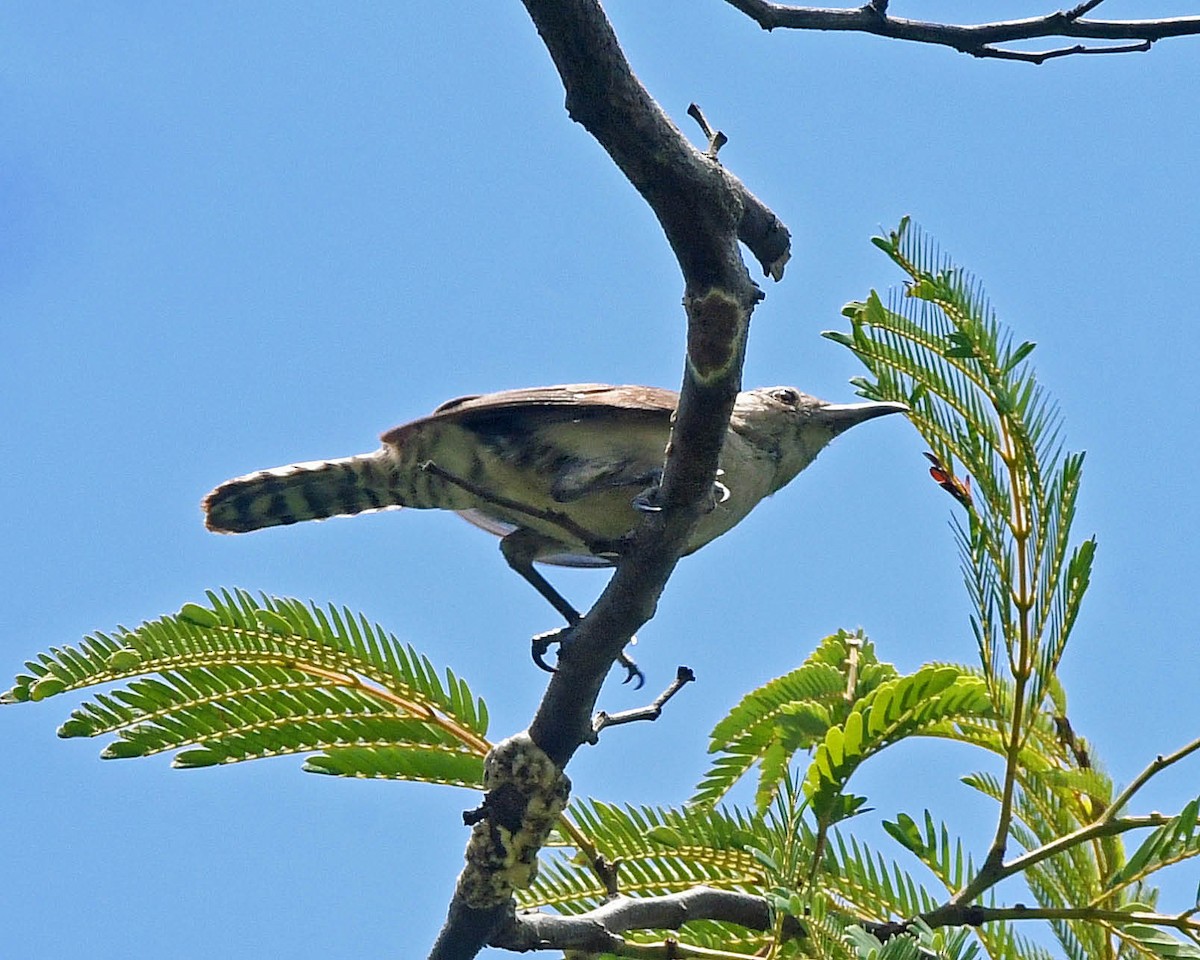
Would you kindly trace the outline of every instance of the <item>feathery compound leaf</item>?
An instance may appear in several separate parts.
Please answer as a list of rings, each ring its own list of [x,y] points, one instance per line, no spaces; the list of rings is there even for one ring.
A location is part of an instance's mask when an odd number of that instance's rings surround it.
[[[895,821],[884,821],[882,825],[889,834],[918,857],[950,891],[955,891],[964,885],[966,876],[974,873],[974,865],[964,851],[961,839],[951,838],[947,825],[935,823],[932,814],[925,810],[924,832],[908,814],[900,814]]]
[[[855,704],[842,724],[830,728],[816,750],[804,780],[804,791],[819,819],[829,824],[833,801],[860,763],[889,745],[910,736],[956,736],[955,720],[989,718],[993,709],[985,681],[965,668],[943,665],[930,665],[909,676],[895,678],[880,685]]]
[[[620,861],[619,881],[622,893],[631,896],[655,896],[686,890],[698,884],[740,889],[762,889],[763,867],[747,849],[757,837],[755,823],[743,817],[712,809],[692,808],[681,810],[640,807],[622,807],[593,801],[573,804],[567,814],[595,850],[610,862]],[[564,913],[581,913],[607,900],[608,892],[583,859],[558,855],[549,859],[530,888],[516,892],[521,906],[550,905]]]
[[[349,777],[416,781],[482,789],[483,758],[475,753],[434,749],[427,746],[385,746],[381,747],[347,747],[327,748],[323,753],[307,757],[303,768],[310,772]]]
[[[1162,929],[1145,924],[1132,923],[1115,927],[1115,933],[1140,948],[1144,953],[1167,960],[1200,960],[1200,946],[1182,940]]]
[[[822,882],[828,890],[846,903],[854,917],[878,922],[911,917],[934,908],[937,900],[894,861],[873,850],[863,842],[852,836],[847,839],[837,830],[833,830],[822,861]]]
[[[715,804],[758,761],[763,769],[759,787],[759,810],[768,806],[795,751],[810,748],[823,740],[831,726],[845,722],[855,698],[863,697],[898,674],[894,666],[878,661],[872,642],[861,634],[841,631],[825,638],[799,668],[770,681],[745,696],[712,731],[709,750],[720,753],[704,776],[690,802],[694,804]]]
[[[1179,814],[1150,833],[1138,848],[1129,856],[1127,861],[1109,877],[1106,886],[1113,890],[1126,886],[1166,866],[1200,855],[1200,796],[1186,804]]]
[[[226,592],[208,594],[210,607],[189,603],[173,616],[87,638],[77,647],[55,648],[30,663],[3,700],[18,702],[120,680],[129,682],[80,705],[60,728],[60,737],[118,735],[102,754],[106,758],[133,757],[186,748],[175,757],[176,766],[205,766],[284,754],[326,751],[311,761],[307,769],[351,776],[373,776],[477,786],[481,759],[486,750],[486,710],[462,681],[447,669],[444,687],[429,661],[364,618],[332,607],[327,611],[294,601]]]
[[[1070,534],[1083,456],[1062,454],[1059,444],[1061,424],[1057,409],[1037,381],[1027,361],[1035,345],[1015,342],[996,318],[979,284],[953,264],[905,220],[897,231],[874,242],[910,277],[905,293],[885,306],[877,294],[842,310],[852,323],[850,332],[830,336],[857,354],[872,374],[859,380],[860,392],[873,399],[907,401],[912,422],[932,449],[943,485],[967,508],[966,524],[957,523],[965,580],[976,609],[973,621],[989,683],[1004,664],[1000,650],[1028,695],[1022,697],[1022,726],[1041,706],[1046,684],[1056,671],[1089,579],[1094,540],[1070,552]],[[953,473],[959,463],[972,481],[971,487]]]

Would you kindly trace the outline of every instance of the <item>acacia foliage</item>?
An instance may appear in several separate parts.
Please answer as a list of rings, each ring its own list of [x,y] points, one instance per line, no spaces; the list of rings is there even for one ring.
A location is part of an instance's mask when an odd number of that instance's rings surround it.
[[[1062,450],[1059,413],[1028,362],[1035,345],[1014,340],[990,308],[980,286],[905,222],[875,243],[905,272],[903,290],[846,305],[850,331],[825,334],[855,352],[868,370],[855,384],[866,398],[906,402],[910,420],[928,446],[933,478],[953,497],[954,527],[978,658],[976,663],[932,663],[902,675],[862,632],[838,631],[820,641],[803,664],[746,695],[710,733],[711,764],[688,802],[668,809],[579,800],[564,814],[538,878],[518,895],[521,906],[580,916],[611,900],[614,881],[623,897],[658,897],[706,885],[764,899],[774,920],[763,930],[698,917],[674,931],[621,931],[628,955],[644,956],[658,944],[671,955],[755,955],[902,960],[933,954],[955,959],[1038,960],[1052,955],[1021,928],[1043,920],[1069,960],[1151,957],[1200,959],[1200,906],[1164,913],[1157,907],[1156,873],[1200,856],[1200,796],[1173,814],[1131,812],[1145,783],[1200,749],[1200,738],[1154,760],[1120,791],[1104,773],[1091,745],[1072,729],[1058,669],[1089,583],[1096,541],[1071,536],[1084,456]],[[101,686],[60,727],[60,736],[114,736],[102,756],[123,759],[174,750],[175,766],[207,766],[285,754],[305,754],[305,770],[331,775],[420,781],[478,789],[488,749],[486,708],[464,683],[359,614],[228,590],[133,629],[122,628],[36,655],[1,699],[14,704]],[[981,769],[964,772],[962,781],[996,803],[995,836],[989,848],[976,850],[934,811],[897,812],[882,822],[891,847],[873,849],[853,829],[871,801],[850,791],[855,772],[885,749],[915,737],[960,742],[980,751]],[[996,885],[1019,875],[1035,905],[1002,902]],[[727,804],[730,791],[752,777],[753,803]]]

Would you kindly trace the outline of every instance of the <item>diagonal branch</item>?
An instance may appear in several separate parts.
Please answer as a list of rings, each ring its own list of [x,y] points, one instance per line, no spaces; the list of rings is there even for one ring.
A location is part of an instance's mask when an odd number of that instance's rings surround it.
[[[1172,37],[1200,35],[1200,16],[1131,20],[1087,19],[1085,15],[1100,5],[1103,0],[1086,0],[1067,10],[1057,10],[1038,17],[973,24],[949,24],[889,16],[885,0],[872,0],[857,8],[826,8],[775,3],[770,0],[725,0],[767,30],[782,28],[810,30],[864,32],[884,37],[945,46],[976,56],[1041,63],[1048,59],[1077,54],[1147,51],[1155,41]],[[1104,46],[1078,44],[1041,51],[1004,49],[1000,44],[1048,38],[1112,41]]]
[[[532,880],[537,852],[546,835],[529,835],[528,824],[552,825],[542,812],[563,801],[569,785],[561,772],[579,747],[594,737],[591,717],[603,681],[627,640],[654,614],[657,601],[711,492],[719,455],[740,381],[751,311],[763,295],[751,279],[740,254],[739,241],[748,247],[768,275],[779,280],[789,255],[789,233],[782,223],[717,161],[713,153],[696,149],[680,132],[632,73],[598,0],[522,0],[563,80],[568,114],[592,134],[654,211],[682,269],[687,323],[687,354],[679,403],[658,494],[659,511],[646,514],[600,598],[571,634],[528,732],[500,743],[488,760],[498,775],[474,820],[467,865],[459,879],[446,922],[430,955],[431,960],[470,960],[490,938],[511,910],[511,889]]]

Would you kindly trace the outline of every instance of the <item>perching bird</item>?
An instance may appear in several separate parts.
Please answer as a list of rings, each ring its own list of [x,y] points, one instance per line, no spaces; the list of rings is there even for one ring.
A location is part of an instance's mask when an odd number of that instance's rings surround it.
[[[207,527],[216,532],[237,533],[303,521],[398,507],[449,509],[502,538],[500,546],[506,560],[574,626],[581,616],[533,567],[534,562],[572,566],[612,566],[620,555],[623,538],[636,527],[639,510],[653,509],[653,492],[660,477],[678,394],[662,388],[579,384],[512,390],[451,400],[430,414],[382,434],[383,447],[371,453],[335,460],[298,463],[246,475],[221,484],[203,500]],[[907,410],[898,403],[830,404],[785,386],[746,391],[738,394],[724,443],[712,506],[696,523],[683,553],[692,553],[735,526],[763,499],[789,483],[836,435],[870,418]]]

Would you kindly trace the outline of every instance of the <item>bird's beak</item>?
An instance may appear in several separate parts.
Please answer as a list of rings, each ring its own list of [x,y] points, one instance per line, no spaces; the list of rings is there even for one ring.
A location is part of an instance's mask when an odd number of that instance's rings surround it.
[[[820,411],[822,419],[826,421],[835,436],[865,421],[889,414],[908,412],[909,408],[906,404],[895,402],[864,402],[847,404],[826,404]]]

